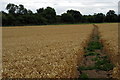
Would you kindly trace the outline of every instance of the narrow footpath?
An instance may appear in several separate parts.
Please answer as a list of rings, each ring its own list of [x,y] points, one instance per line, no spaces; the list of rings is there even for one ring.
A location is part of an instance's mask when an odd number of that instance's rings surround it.
[[[103,47],[104,47],[100,41],[99,40],[100,36],[99,35],[98,27],[96,25],[92,25],[94,26],[93,32],[91,36],[91,38],[89,42],[87,47],[85,48],[85,52],[81,65],[78,69],[78,70],[80,73],[80,78],[112,78],[112,72],[114,65],[110,62],[109,58],[105,52],[103,51]]]

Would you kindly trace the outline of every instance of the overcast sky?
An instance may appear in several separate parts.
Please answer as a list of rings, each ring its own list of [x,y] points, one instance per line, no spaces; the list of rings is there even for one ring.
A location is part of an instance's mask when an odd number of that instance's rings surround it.
[[[109,10],[114,10],[117,14],[118,12],[118,4],[119,0],[1,0],[0,3],[0,11],[3,10],[5,11],[5,8],[8,3],[13,3],[19,5],[19,4],[23,4],[25,7],[26,8],[32,10],[34,12],[36,12],[36,9],[43,8],[41,7],[46,8],[48,6],[53,7],[56,11],[57,14],[61,14],[65,12],[69,9],[72,9],[80,11],[81,13],[86,15],[91,14],[97,13],[101,12],[106,14]]]

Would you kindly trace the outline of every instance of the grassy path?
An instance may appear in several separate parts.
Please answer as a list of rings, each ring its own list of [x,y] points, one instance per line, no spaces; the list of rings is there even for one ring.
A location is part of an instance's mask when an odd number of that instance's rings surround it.
[[[100,38],[98,28],[95,24],[94,26],[93,24],[94,28],[91,38],[90,42],[89,42],[87,47],[85,49],[85,53],[87,54],[84,54],[84,57],[81,65],[78,69],[80,73],[80,78],[112,78],[112,70],[114,66],[110,61],[108,55],[107,57],[107,53],[106,55],[103,50],[102,51],[103,45],[100,43],[99,38]]]

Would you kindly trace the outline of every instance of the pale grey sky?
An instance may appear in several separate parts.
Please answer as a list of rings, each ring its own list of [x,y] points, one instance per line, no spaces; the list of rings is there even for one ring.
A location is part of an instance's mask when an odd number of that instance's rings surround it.
[[[88,14],[86,15],[91,14],[92,14],[101,12],[105,14],[110,10],[115,10],[117,14],[118,12],[118,4],[119,0],[1,0],[0,3],[1,4],[3,5],[0,5],[0,11],[3,10],[5,11],[5,8],[8,3],[13,3],[19,5],[19,4],[23,4],[25,7],[26,8],[32,10],[34,12],[36,12],[36,9],[38,9],[42,7],[46,8],[48,6],[53,7],[56,11],[57,14],[61,14],[65,12],[69,9],[72,9],[80,11],[82,14]]]

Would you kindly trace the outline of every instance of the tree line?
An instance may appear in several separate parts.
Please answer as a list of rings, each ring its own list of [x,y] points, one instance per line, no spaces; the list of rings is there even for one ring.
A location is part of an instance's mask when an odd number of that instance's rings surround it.
[[[6,10],[9,12],[7,13],[3,11],[0,11],[0,14],[2,14],[2,25],[5,26],[16,26],[33,25],[40,25],[57,24],[64,24],[64,23],[66,24],[71,23],[69,24],[74,23],[72,24],[79,23],[95,23],[112,22],[120,22],[120,15],[117,15],[114,10],[109,10],[106,14],[100,13],[96,13],[93,15],[82,15],[79,11],[75,10],[67,10],[67,12],[60,15],[56,15],[56,12],[54,8],[50,7],[36,9],[36,11],[34,14],[32,11],[25,8],[24,5],[20,4],[21,5],[17,5],[10,3],[8,5],[7,3]]]

